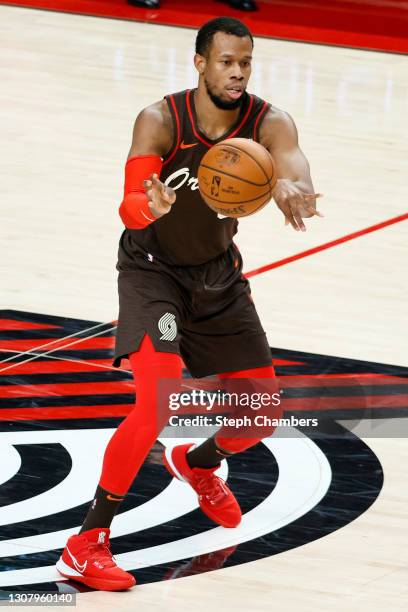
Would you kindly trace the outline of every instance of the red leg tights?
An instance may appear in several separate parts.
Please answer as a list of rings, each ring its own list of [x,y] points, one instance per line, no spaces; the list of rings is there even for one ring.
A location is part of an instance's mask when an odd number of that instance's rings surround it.
[[[144,460],[160,432],[167,423],[168,415],[158,415],[157,404],[157,386],[159,378],[170,378],[181,379],[182,369],[182,364],[180,356],[172,353],[156,352],[148,335],[145,335],[138,351],[130,354],[129,358],[134,378],[136,393],[136,405],[130,414],[123,420],[114,433],[107,446],[104,454],[102,470],[99,485],[110,492],[123,496],[128,491]]]
[[[229,453],[236,453],[241,452],[253,446],[266,437],[271,435],[276,428],[272,426],[267,431],[264,427],[265,435],[262,437],[252,437],[248,432],[245,437],[232,437],[230,433],[226,435],[224,426],[215,435],[215,443],[220,450],[224,450]],[[222,373],[217,376],[225,380],[237,378],[248,379],[266,378],[275,379],[276,387],[275,392],[277,392],[278,387],[273,365],[232,372]],[[270,417],[278,419],[282,417],[282,411],[281,404],[268,411]],[[275,384],[270,386],[275,387]]]

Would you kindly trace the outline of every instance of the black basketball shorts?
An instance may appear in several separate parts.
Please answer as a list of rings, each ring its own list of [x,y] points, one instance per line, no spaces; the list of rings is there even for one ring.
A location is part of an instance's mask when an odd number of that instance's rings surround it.
[[[146,332],[157,351],[180,354],[192,377],[199,377],[268,365],[272,363],[271,350],[251,297],[249,281],[242,275],[242,257],[236,245],[232,243],[228,250],[206,263],[193,266],[181,266],[169,265],[142,251],[135,256],[131,263],[118,265],[119,314],[113,365],[118,368],[122,358],[137,350]]]

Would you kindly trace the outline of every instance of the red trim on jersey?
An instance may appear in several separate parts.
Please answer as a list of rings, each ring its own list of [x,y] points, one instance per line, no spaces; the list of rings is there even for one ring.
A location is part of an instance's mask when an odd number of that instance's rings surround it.
[[[190,94],[191,90],[188,90],[186,94],[186,103],[190,120],[191,125],[193,132],[197,139],[208,146],[212,146],[212,145],[203,139],[196,131],[190,102]]]
[[[258,124],[267,107],[268,107],[268,103],[266,102],[265,101],[257,117],[254,125],[253,140],[256,141],[257,131]]]
[[[180,143],[180,137],[181,133],[180,124],[180,120],[177,108],[174,99],[173,95],[170,95],[169,97],[175,114],[177,130],[177,140],[176,145],[170,156],[163,162],[163,167],[167,165],[169,163],[176,153],[179,147]]]
[[[248,107],[247,111],[241,123],[232,134],[231,134],[226,138],[231,138],[235,136],[235,134],[239,132],[242,128],[246,122],[252,109],[253,103],[253,98],[250,94],[250,103]]]
[[[199,135],[195,127],[193,115],[190,100],[190,96],[191,90],[188,90],[186,94],[186,103],[190,120],[191,126],[194,134],[198,140],[210,147],[215,144],[207,141]],[[252,109],[253,103],[253,98],[250,94],[250,103],[248,107],[247,111],[240,124],[230,135],[226,137],[226,139],[231,138],[240,131],[246,122]]]

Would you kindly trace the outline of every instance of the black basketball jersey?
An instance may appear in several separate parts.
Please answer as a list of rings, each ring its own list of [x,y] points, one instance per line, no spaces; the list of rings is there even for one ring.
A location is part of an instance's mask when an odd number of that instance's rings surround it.
[[[240,114],[235,124],[218,139],[211,140],[199,130],[194,102],[194,90],[186,90],[165,97],[172,116],[174,137],[171,150],[163,159],[163,166],[160,176],[160,180],[174,189],[177,195],[176,200],[169,213],[158,219],[142,230],[125,230],[122,235],[119,253],[119,266],[122,258],[129,260],[133,251],[143,250],[152,256],[174,265],[197,265],[212,259],[228,249],[238,228],[238,220],[231,218],[219,218],[216,212],[210,209],[203,200],[198,189],[197,171],[202,158],[209,148],[227,138],[237,137],[249,138],[259,142],[259,128],[269,104],[255,95],[245,93]]]

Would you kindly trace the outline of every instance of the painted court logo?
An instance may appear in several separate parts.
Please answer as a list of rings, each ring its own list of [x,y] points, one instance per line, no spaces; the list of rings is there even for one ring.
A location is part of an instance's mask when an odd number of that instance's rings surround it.
[[[239,529],[222,530],[202,513],[190,489],[169,474],[162,464],[162,451],[180,443],[180,438],[163,434],[154,445],[126,495],[124,510],[116,515],[115,559],[119,566],[135,574],[139,584],[173,579],[237,565],[278,554],[313,542],[352,522],[374,503],[384,482],[381,466],[373,451],[346,426],[369,413],[385,419],[396,413],[395,420],[407,416],[407,368],[274,348],[274,365],[282,386],[287,416],[319,416],[319,427],[291,427],[290,435],[266,437],[261,443],[221,463],[219,475],[234,486],[245,519]],[[2,309],[0,313],[0,347],[3,352],[0,379],[0,449],[0,501],[1,538],[0,563],[0,600],[6,591],[67,593],[89,591],[89,587],[62,577],[55,567],[70,534],[78,531],[87,510],[107,445],[120,419],[133,410],[135,399],[131,372],[124,369],[105,369],[113,356],[115,332],[111,324]],[[176,315],[166,312],[156,320],[162,339],[169,340],[177,336]],[[78,574],[88,566],[70,550]],[[106,530],[100,528],[95,540],[107,542]],[[190,394],[191,378],[187,375],[182,379]],[[24,350],[38,354],[38,358],[24,354]]]
[[[158,328],[161,333],[160,340],[172,341],[176,338],[177,332],[177,326],[175,320],[175,315],[170,313],[165,313],[158,322]]]

